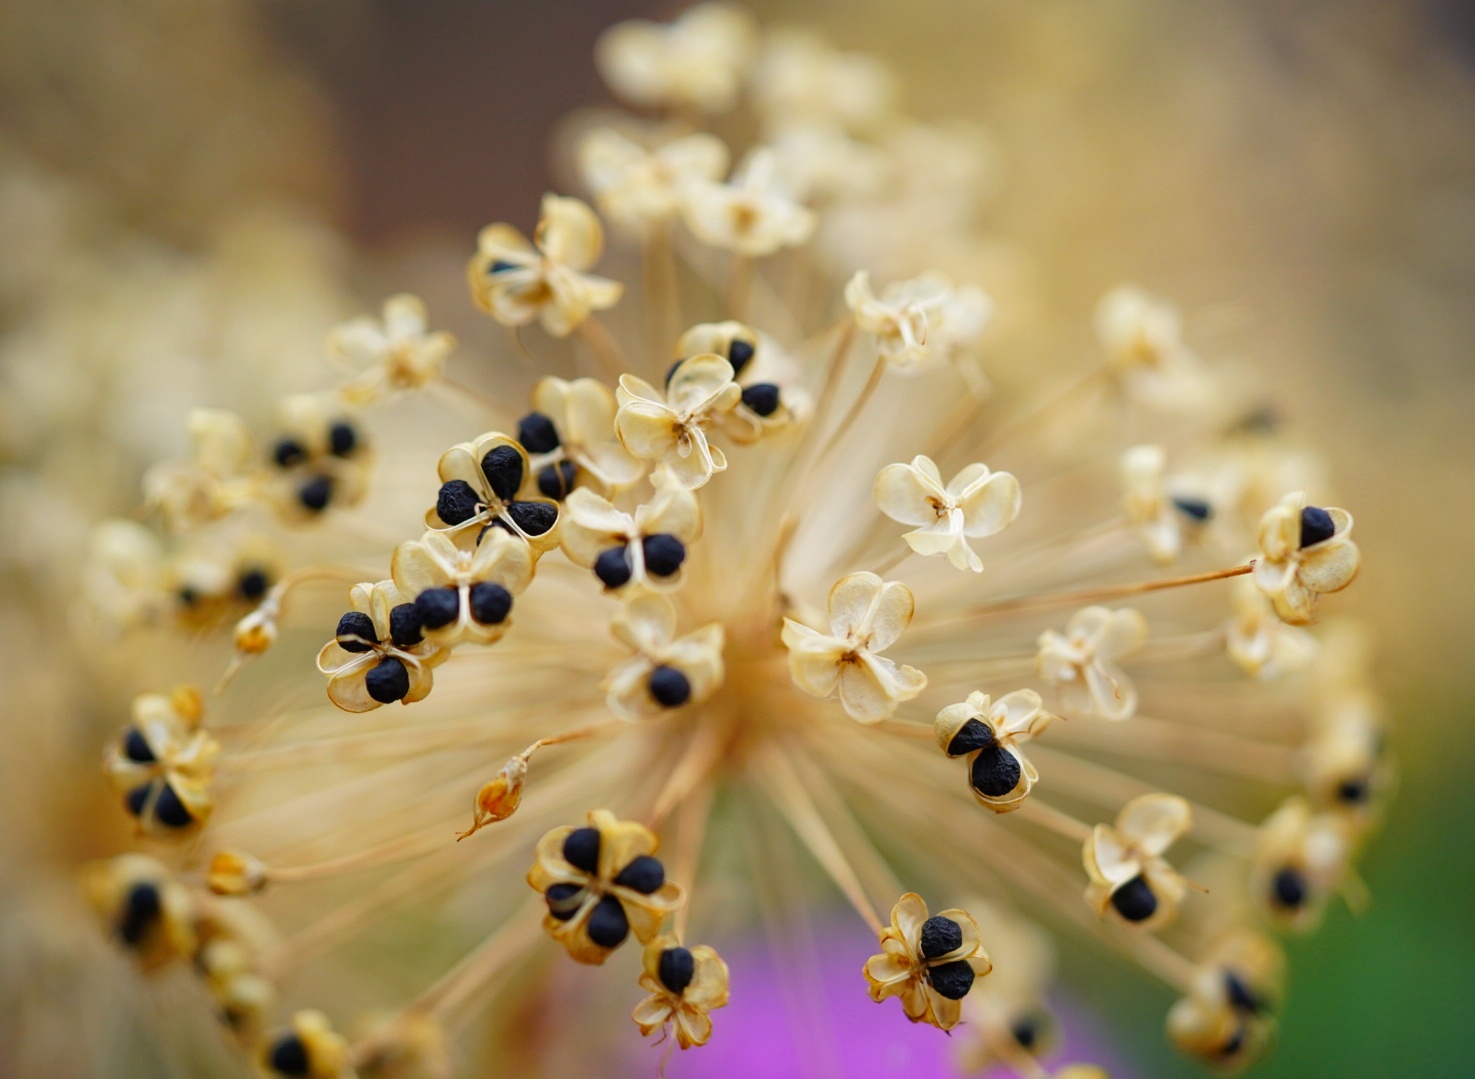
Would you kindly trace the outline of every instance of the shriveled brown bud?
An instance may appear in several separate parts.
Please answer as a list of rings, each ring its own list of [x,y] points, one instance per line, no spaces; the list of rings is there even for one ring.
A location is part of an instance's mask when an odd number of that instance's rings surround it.
[[[519,807],[524,784],[528,769],[528,760],[522,756],[513,756],[503,767],[495,777],[481,788],[475,800],[473,826],[457,835],[458,840],[466,838],[487,825],[510,817]]]
[[[239,851],[225,850],[219,852],[212,857],[207,873],[208,886],[215,894],[225,896],[244,896],[263,890],[267,881],[266,865],[252,855]]]

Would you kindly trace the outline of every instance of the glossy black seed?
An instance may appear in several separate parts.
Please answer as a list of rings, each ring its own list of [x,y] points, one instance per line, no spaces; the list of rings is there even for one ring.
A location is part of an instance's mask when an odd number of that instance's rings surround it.
[[[1229,1039],[1219,1049],[1217,1055],[1220,1059],[1228,1059],[1238,1054],[1245,1044],[1247,1036],[1247,1031],[1244,1024],[1239,1024]]]
[[[1306,901],[1309,894],[1304,876],[1295,868],[1287,867],[1277,872],[1272,882],[1272,901],[1281,908],[1294,909],[1300,908]]]
[[[329,430],[329,445],[330,451],[334,456],[345,457],[351,455],[358,446],[359,442],[358,435],[355,428],[349,422],[340,420],[333,423]]]
[[[594,572],[607,589],[618,589],[630,580],[633,572],[626,553],[626,546],[605,549],[595,560]]]
[[[268,573],[260,568],[250,568],[241,573],[237,582],[237,589],[242,598],[250,602],[255,602],[260,600],[270,587],[270,579]]]
[[[503,501],[508,501],[515,497],[522,484],[523,478],[523,458],[516,448],[506,445],[493,447],[481,460],[481,469],[496,496]]]
[[[298,489],[298,498],[303,507],[315,513],[324,511],[331,501],[334,488],[333,478],[325,475],[318,475],[309,480]]]
[[[668,577],[676,573],[684,562],[686,555],[685,545],[674,535],[662,533],[646,537],[642,540],[642,548],[645,565],[648,572],[658,577]]]
[[[283,1076],[300,1077],[310,1075],[310,1063],[306,1047],[296,1034],[286,1034],[279,1038],[271,1047],[268,1063],[271,1070]]]
[[[496,274],[520,268],[516,264],[503,260],[497,260],[492,263],[487,272],[490,274]]]
[[[344,650],[355,653],[363,653],[371,650],[373,643],[378,641],[378,636],[372,620],[369,615],[361,612],[348,612],[342,616],[335,631],[335,636],[339,644]],[[349,639],[354,637],[362,638],[362,640]]]
[[[662,665],[653,670],[648,680],[648,686],[651,696],[664,707],[671,708],[679,707],[689,700],[691,693],[690,682],[681,671],[673,667]]]
[[[995,745],[995,737],[992,728],[976,717],[970,717],[950,741],[946,751],[949,756],[955,757],[965,755],[976,750],[989,748]]]
[[[612,949],[619,946],[627,937],[629,930],[628,919],[620,902],[612,896],[605,896],[600,900],[591,913],[586,924],[586,930],[591,941],[603,948]]]
[[[540,412],[530,412],[519,421],[517,440],[529,454],[540,454],[550,452],[560,445],[559,435],[551,419]]]
[[[728,349],[727,357],[734,372],[734,378],[737,378],[751,361],[754,355],[754,345],[740,338],[734,338]]]
[[[152,763],[156,758],[143,734],[137,728],[129,727],[123,735],[122,746],[124,756],[129,760],[140,763]]]
[[[147,782],[128,791],[125,796],[124,802],[127,812],[134,817],[139,817],[142,813],[145,805],[154,787],[154,782]]]
[[[614,883],[647,895],[652,894],[663,886],[665,879],[664,868],[659,859],[648,855],[641,855],[631,861],[615,878]]]
[[[1138,876],[1129,881],[1112,893],[1110,903],[1125,920],[1135,923],[1145,921],[1157,911],[1158,901],[1150,886],[1143,876]]]
[[[1242,417],[1235,426],[1234,430],[1248,434],[1270,435],[1276,433],[1281,425],[1281,418],[1272,405],[1264,404],[1252,410]]]
[[[476,621],[484,625],[497,625],[505,620],[513,605],[513,598],[509,591],[499,584],[491,582],[480,582],[471,587],[469,595],[471,615]]]
[[[1000,747],[989,750],[984,750],[974,759],[970,772],[970,783],[975,790],[988,797],[1001,797],[1008,794],[1016,788],[1020,780],[1022,771],[1018,758],[1012,753]]]
[[[1198,522],[1206,522],[1213,518],[1213,506],[1207,500],[1191,497],[1174,497],[1172,501],[1175,508],[1186,516]]]
[[[545,466],[539,471],[537,481],[539,492],[545,497],[562,501],[574,487],[577,477],[578,467],[574,462],[566,460]]]
[[[423,642],[423,621],[417,608],[413,602],[406,602],[393,607],[390,612],[390,636],[393,643],[400,648],[409,648]]]
[[[439,587],[425,590],[414,600],[415,610],[424,629],[437,630],[451,624],[460,616],[460,599],[458,589],[450,587]]]
[[[149,930],[158,920],[162,911],[162,898],[156,886],[148,882],[140,882],[131,888],[124,899],[121,916],[118,925],[119,936],[126,944],[134,945],[140,942]]]
[[[278,440],[273,447],[272,458],[277,466],[284,469],[297,465],[306,459],[306,449],[297,441],[289,437],[285,437]]]
[[[601,839],[598,830],[589,826],[574,829],[565,840],[562,852],[566,861],[584,872],[592,875],[597,873]]]
[[[545,894],[545,901],[552,916],[561,921],[567,921],[576,913],[583,900],[583,890],[580,886],[570,883],[558,883],[551,886]]]
[[[1324,509],[1316,507],[1304,507],[1301,513],[1300,544],[1302,549],[1329,539],[1335,534],[1335,524],[1330,514]]]
[[[768,417],[778,410],[781,398],[779,386],[769,383],[756,383],[742,389],[742,403],[760,416]]]
[[[464,480],[454,479],[443,484],[438,492],[436,506],[436,513],[445,524],[453,526],[462,524],[475,516],[481,504],[480,497],[472,486]]]
[[[401,660],[392,656],[385,656],[365,675],[365,686],[370,697],[381,704],[402,700],[410,690],[410,681],[407,669]]]
[[[1368,801],[1370,794],[1370,784],[1366,778],[1357,778],[1342,781],[1338,786],[1336,792],[1336,797],[1339,802],[1348,805],[1361,805]]]
[[[666,373],[664,380],[664,386],[668,389],[673,378],[676,372],[684,361],[684,359],[680,359],[671,364]]]
[[[1042,1024],[1036,1016],[1025,1016],[1016,1020],[1010,1028],[1011,1035],[1019,1046],[1026,1050],[1031,1050],[1040,1042],[1042,1033]]]
[[[507,513],[521,530],[528,536],[542,536],[556,525],[559,511],[556,505],[544,502],[519,501],[508,504]]]
[[[971,988],[975,978],[974,971],[966,960],[956,960],[929,969],[928,976],[933,989],[940,995],[947,999],[958,1000],[966,996]]]
[[[166,783],[160,787],[159,794],[154,804],[154,816],[161,823],[170,828],[183,828],[192,824],[194,819],[187,808],[172,787]]]
[[[663,950],[658,963],[658,976],[661,983],[673,994],[681,995],[694,978],[695,970],[694,958],[691,952],[683,947],[675,947]]]
[[[922,956],[927,959],[935,959],[959,948],[963,942],[962,927],[956,922],[939,914],[929,918],[922,927],[919,946]]]
[[[1256,1014],[1263,1010],[1264,1004],[1233,971],[1225,970],[1224,981],[1226,995],[1231,1006],[1239,1011],[1251,1014]]]

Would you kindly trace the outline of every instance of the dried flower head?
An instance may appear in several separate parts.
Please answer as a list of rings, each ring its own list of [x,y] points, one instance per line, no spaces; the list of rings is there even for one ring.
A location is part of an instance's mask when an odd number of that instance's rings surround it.
[[[1248,1062],[1270,1044],[1280,968],[1224,926],[1310,928],[1334,893],[1358,896],[1353,860],[1373,830],[1393,777],[1366,655],[1337,624],[1297,629],[1358,567],[1347,514],[1272,499],[1323,483],[1315,458],[1244,415],[1257,406],[1192,349],[1171,306],[1135,288],[1113,291],[1096,311],[1103,352],[1073,371],[1047,361],[993,371],[983,335],[996,301],[927,265],[971,279],[993,249],[977,231],[976,197],[990,175],[988,144],[975,131],[907,120],[885,66],[799,34],[761,34],[734,8],[702,4],[668,25],[625,24],[601,39],[598,63],[618,95],[655,115],[615,119],[582,139],[577,173],[616,228],[606,276],[601,214],[580,199],[547,195],[531,241],[506,224],[485,228],[468,270],[469,293],[506,349],[454,381],[441,376],[450,344],[407,295],[332,334],[340,380],[279,400],[279,433],[263,439],[231,411],[194,413],[191,453],[148,474],[141,518],[100,527],[82,581],[93,657],[143,684],[219,683],[207,719],[198,694],[144,694],[104,765],[148,836],[192,839],[94,867],[87,883],[107,930],[148,969],[187,968],[245,1053],[269,1076],[445,1077],[493,1016],[547,1014],[540,963],[602,964],[631,935],[645,946],[635,1024],[686,1049],[705,1045],[730,991],[726,963],[707,945],[761,918],[784,932],[823,874],[880,942],[881,955],[852,957],[873,999],[898,996],[908,1019],[952,1030],[967,1059],[1040,1079],[1056,1025],[1047,1005],[1055,950],[1041,926],[1078,927],[1175,991],[1169,1038],[1217,1066]],[[1226,886],[1190,903],[1173,858],[1225,866]],[[281,1013],[275,1001],[312,992],[328,1011]],[[923,887],[968,906],[929,917]],[[1257,818],[1267,786],[1288,800],[1267,822]],[[719,138],[697,120],[734,109]],[[372,1007],[363,1023],[338,1013],[358,1000]],[[538,1035],[519,1034],[537,1068]]]
[[[1087,890],[1087,901],[1104,916],[1109,910],[1124,922],[1149,929],[1160,927],[1173,918],[1184,896],[1186,882],[1163,857],[1165,851],[1190,830],[1192,815],[1190,806],[1183,798],[1164,794],[1146,794],[1130,801],[1118,814],[1114,825],[1097,824],[1085,845],[1082,856],[1091,882]]]
[[[900,898],[891,912],[891,924],[878,934],[883,952],[868,959],[864,968],[872,999],[878,1002],[898,996],[909,1019],[949,1030],[956,1026],[962,1015],[962,1002],[979,978],[990,973],[993,967],[983,946],[978,925],[966,911],[951,908],[929,918],[926,904],[916,893],[907,893]]]

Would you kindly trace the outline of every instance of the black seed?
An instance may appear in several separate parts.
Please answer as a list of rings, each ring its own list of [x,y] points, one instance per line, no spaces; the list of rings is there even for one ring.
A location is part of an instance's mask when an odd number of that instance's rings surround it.
[[[599,832],[594,827],[580,827],[571,832],[565,840],[562,852],[566,861],[584,872],[592,875],[597,874],[601,839]]]
[[[370,697],[381,704],[402,700],[410,690],[410,681],[407,669],[401,660],[392,656],[385,656],[365,675],[365,684]]]
[[[1264,1004],[1233,971],[1225,970],[1224,975],[1225,992],[1230,1004],[1236,1010],[1250,1014],[1256,1014],[1262,1011]]]
[[[527,536],[541,536],[553,528],[557,523],[559,511],[556,505],[544,502],[519,501],[508,504],[507,514]]]
[[[1330,538],[1335,534],[1335,524],[1330,514],[1324,509],[1316,507],[1304,507],[1301,513],[1300,546],[1306,548]]]
[[[273,447],[272,458],[277,466],[284,469],[289,468],[300,463],[306,459],[306,449],[297,441],[289,437],[285,437],[278,440]]]
[[[266,571],[259,568],[253,568],[243,571],[237,580],[237,589],[242,598],[253,603],[260,600],[270,586],[270,580]]]
[[[1001,746],[981,751],[973,762],[970,773],[970,783],[975,790],[988,797],[1001,797],[1008,794],[1016,788],[1021,778],[1021,767],[1017,757]]]
[[[158,797],[154,805],[154,816],[161,823],[170,828],[184,828],[194,823],[194,819],[185,805],[171,786],[166,783],[161,786]]]
[[[192,607],[199,602],[199,592],[192,586],[188,585],[184,585],[178,588],[176,594],[182,605],[186,607]]]
[[[125,731],[122,741],[123,755],[129,760],[140,763],[149,763],[157,760],[143,734],[136,727],[130,727]]]
[[[642,548],[646,569],[652,574],[659,577],[669,577],[679,570],[686,557],[686,549],[683,543],[674,535],[663,533],[645,537],[642,542]]]
[[[743,404],[760,416],[767,417],[776,412],[780,404],[780,389],[777,385],[769,383],[755,383],[743,389],[741,397]]]
[[[1370,793],[1370,784],[1366,778],[1356,778],[1342,781],[1337,787],[1336,796],[1338,801],[1348,805],[1361,805],[1368,801]]]
[[[933,989],[940,995],[947,999],[958,1000],[967,995],[975,979],[974,971],[966,960],[956,960],[929,969],[928,976]]]
[[[1158,901],[1146,879],[1139,875],[1118,888],[1110,897],[1111,904],[1125,920],[1135,923],[1141,922],[1151,917],[1157,909]]]
[[[695,962],[691,952],[683,947],[676,947],[663,950],[658,965],[658,976],[660,981],[671,993],[680,996],[693,980],[695,971]]]
[[[370,651],[374,643],[378,641],[378,635],[370,615],[360,612],[348,612],[342,616],[335,631],[335,636],[340,646],[349,652],[362,653]],[[362,640],[348,639],[353,637],[363,638]]]
[[[460,616],[460,597],[457,589],[450,587],[437,587],[423,591],[414,601],[415,611],[424,629],[437,630],[451,624]]]
[[[1043,1025],[1038,1017],[1032,1016],[1025,1016],[1016,1020],[1010,1029],[1011,1035],[1019,1046],[1027,1051],[1032,1049],[1040,1042]]]
[[[580,886],[570,883],[558,883],[551,886],[545,894],[545,899],[551,915],[559,921],[567,921],[576,913],[583,900],[583,890]]]
[[[298,489],[298,498],[303,507],[315,513],[325,510],[332,499],[334,483],[331,477],[324,475],[318,475],[309,480]]]
[[[139,817],[154,787],[154,783],[150,781],[128,791],[125,796],[124,802],[127,812],[134,817]]]
[[[529,454],[539,454],[551,452],[560,445],[559,435],[550,417],[538,412],[530,412],[519,421],[517,440]]]
[[[740,338],[734,338],[728,348],[727,358],[734,371],[734,378],[737,378],[751,361],[754,355],[754,345]]]
[[[621,587],[631,579],[632,571],[626,552],[626,547],[621,546],[604,550],[596,559],[594,569],[595,574],[607,589],[616,589]]]
[[[1306,902],[1308,890],[1304,876],[1295,868],[1287,867],[1277,872],[1272,882],[1272,901],[1278,906],[1288,909],[1298,909]]]
[[[545,497],[562,501],[574,487],[577,477],[578,467],[574,462],[567,460],[545,466],[538,473],[537,485],[541,494]]]
[[[269,1066],[272,1071],[284,1076],[298,1077],[310,1075],[310,1063],[306,1047],[296,1034],[286,1034],[277,1039],[271,1048],[269,1056]]]
[[[1269,435],[1274,433],[1281,427],[1281,419],[1272,405],[1264,404],[1254,409],[1245,415],[1237,422],[1232,430],[1248,434]]]
[[[990,726],[976,717],[970,717],[950,741],[946,751],[949,756],[954,757],[965,755],[976,750],[988,748],[995,745],[995,736]]]
[[[649,692],[658,703],[667,708],[679,707],[689,700],[691,693],[690,682],[681,671],[673,667],[662,665],[653,670],[648,681]]]
[[[523,458],[516,448],[508,445],[502,445],[492,448],[481,460],[481,469],[496,496],[503,501],[509,501],[515,497],[522,484],[523,478]]]
[[[612,949],[618,947],[627,937],[629,930],[628,919],[620,902],[612,896],[604,896],[595,907],[586,922],[586,930],[591,941],[603,948]]]
[[[646,895],[652,894],[661,888],[665,881],[664,868],[659,859],[648,855],[641,855],[632,860],[615,878],[614,883],[631,889]]]
[[[1174,497],[1172,501],[1175,508],[1185,515],[1198,522],[1206,522],[1212,519],[1214,511],[1212,506],[1207,500],[1190,497]]]
[[[436,505],[436,513],[445,524],[452,526],[459,525],[475,517],[481,504],[480,497],[472,486],[464,480],[456,479],[443,484],[438,493]]]
[[[471,587],[469,597],[472,617],[478,622],[484,625],[497,625],[505,620],[513,605],[513,598],[509,591],[501,585],[491,582],[480,582]]]
[[[413,602],[406,602],[393,607],[390,612],[390,636],[393,643],[400,648],[409,648],[423,642],[423,622],[417,608]]]
[[[148,881],[133,885],[123,901],[122,914],[117,927],[120,938],[128,945],[137,945],[161,916],[162,908],[161,896],[156,886]]]
[[[664,383],[665,387],[669,389],[670,384],[676,372],[684,361],[684,358],[673,363],[668,369],[665,376]]]
[[[346,421],[340,420],[333,423],[329,430],[329,445],[330,451],[334,456],[345,457],[351,455],[358,446],[359,441],[356,429]]]
[[[962,927],[956,922],[939,914],[929,918],[922,927],[919,944],[922,956],[927,959],[935,959],[961,947],[963,942]]]
[[[503,260],[497,260],[492,263],[487,272],[491,274],[501,273],[510,270],[514,270],[519,268],[516,264]]]
[[[1217,1056],[1221,1059],[1227,1059],[1236,1055],[1244,1047],[1247,1036],[1247,1030],[1245,1025],[1242,1023],[1237,1025],[1233,1035],[1217,1050]]]

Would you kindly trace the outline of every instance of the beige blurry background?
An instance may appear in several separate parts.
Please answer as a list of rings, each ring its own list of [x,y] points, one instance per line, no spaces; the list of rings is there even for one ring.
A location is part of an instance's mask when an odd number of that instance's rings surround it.
[[[808,4],[754,3],[764,18],[822,25],[840,44],[889,56],[906,76],[908,105],[923,117],[964,116],[986,125],[998,148],[999,182],[984,219],[998,246],[997,292],[1010,326],[1001,363],[1090,351],[1090,305],[1109,285],[1132,279],[1178,300],[1201,353],[1257,366],[1290,423],[1328,451],[1340,501],[1356,512],[1366,568],[1349,601],[1376,624],[1403,772],[1398,803],[1366,866],[1375,904],[1359,919],[1340,911],[1317,938],[1298,944],[1282,1049],[1257,1075],[1465,1075],[1475,1048],[1463,1001],[1475,958],[1466,912],[1475,878],[1469,644],[1475,586],[1465,571],[1475,495],[1475,20],[1464,3],[1303,0],[932,0],[834,0]],[[0,415],[6,535],[0,651],[5,686],[0,903],[6,974],[0,999],[0,1066],[43,1026],[98,1022],[76,987],[123,988],[67,918],[66,867],[120,835],[94,762],[118,701],[78,675],[64,639],[67,571],[87,518],[130,506],[140,465],[168,449],[189,396],[250,401],[254,363],[270,362],[285,381],[316,361],[317,336],[333,317],[401,286],[424,290],[465,336],[485,334],[459,293],[459,254],[492,218],[528,225],[550,173],[546,134],[562,112],[603,97],[588,54],[607,22],[671,5],[522,0],[191,4],[178,0],[11,0],[0,13],[0,238],[9,253],[0,280]],[[1083,956],[1074,984],[1142,1058],[1144,1075],[1197,1074],[1168,1054],[1156,1032],[1167,997],[1117,970],[1109,980]],[[119,334],[70,338],[60,292],[115,302],[149,380],[114,371]],[[159,369],[157,344],[136,323],[170,328],[199,317],[189,356]],[[148,284],[184,278],[199,303],[147,313]],[[109,1018],[121,1037],[146,1044],[148,1008]],[[57,407],[49,427],[19,406],[39,396]],[[48,1074],[109,1074],[80,1064]]]

